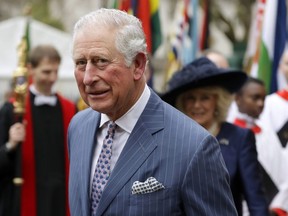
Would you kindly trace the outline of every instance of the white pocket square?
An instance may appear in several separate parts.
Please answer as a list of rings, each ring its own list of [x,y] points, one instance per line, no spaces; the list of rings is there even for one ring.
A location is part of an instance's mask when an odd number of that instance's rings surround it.
[[[219,140],[219,143],[225,145],[229,145],[229,140],[224,138],[223,138]]]
[[[135,181],[132,186],[132,194],[143,194],[150,193],[163,189],[165,189],[165,187],[153,177],[149,177],[145,182]]]

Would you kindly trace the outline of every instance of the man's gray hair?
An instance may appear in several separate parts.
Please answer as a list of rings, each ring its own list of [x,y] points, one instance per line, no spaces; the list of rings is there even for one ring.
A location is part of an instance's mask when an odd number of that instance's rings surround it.
[[[73,41],[74,42],[77,32],[86,27],[98,28],[96,26],[105,26],[115,28],[116,32],[116,38],[115,45],[117,50],[124,55],[125,61],[127,66],[130,66],[138,53],[143,53],[147,56],[147,45],[144,32],[143,31],[141,23],[138,18],[125,12],[115,9],[111,9],[101,8],[82,17],[79,20],[74,26]]]

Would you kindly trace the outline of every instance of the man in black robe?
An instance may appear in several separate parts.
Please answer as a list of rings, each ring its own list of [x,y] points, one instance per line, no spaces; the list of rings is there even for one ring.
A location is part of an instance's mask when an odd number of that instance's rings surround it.
[[[67,128],[71,118],[75,114],[76,110],[75,104],[52,90],[53,86],[57,79],[58,71],[61,59],[57,50],[53,47],[49,45],[41,45],[34,48],[29,55],[27,67],[33,82],[29,87],[25,105],[26,111],[24,115],[22,123],[15,123],[12,103],[6,102],[0,111],[0,183],[1,187],[0,192],[0,215],[13,215],[17,216],[22,215],[37,216],[60,216],[69,215],[67,195],[68,163],[66,141]],[[23,181],[20,187],[20,193],[16,193],[18,186],[15,185],[15,180],[16,170],[18,170],[21,165],[21,178]]]

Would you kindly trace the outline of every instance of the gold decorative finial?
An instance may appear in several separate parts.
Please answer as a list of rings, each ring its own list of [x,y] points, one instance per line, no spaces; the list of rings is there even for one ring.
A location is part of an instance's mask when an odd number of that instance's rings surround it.
[[[28,89],[28,71],[26,67],[26,65],[28,46],[25,37],[23,37],[20,43],[17,48],[18,58],[18,65],[16,69],[13,73],[14,94],[15,100],[13,104],[14,106],[14,113],[22,116],[25,112],[25,101],[26,93]]]

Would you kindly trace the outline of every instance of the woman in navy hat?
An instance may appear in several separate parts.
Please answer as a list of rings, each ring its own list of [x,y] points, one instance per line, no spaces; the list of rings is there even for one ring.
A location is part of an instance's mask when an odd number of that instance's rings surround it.
[[[268,210],[268,205],[265,199],[263,190],[258,161],[254,135],[251,130],[241,128],[226,122],[226,115],[232,99],[232,93],[236,92],[244,83],[248,77],[243,71],[235,71],[228,69],[219,68],[207,58],[203,57],[192,62],[179,71],[175,73],[168,83],[168,91],[161,98],[193,119],[209,131],[218,139],[224,160],[230,176],[230,185],[238,215],[242,215],[242,200],[245,199],[251,216],[262,216],[269,215]]]

